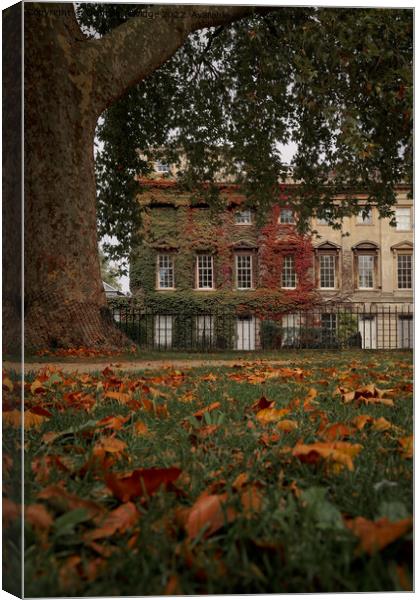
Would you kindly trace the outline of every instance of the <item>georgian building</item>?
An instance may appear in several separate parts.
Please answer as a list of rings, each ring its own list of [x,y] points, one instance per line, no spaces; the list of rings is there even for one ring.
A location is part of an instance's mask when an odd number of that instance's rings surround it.
[[[301,235],[296,232],[294,213],[282,199],[262,220],[253,210],[242,208],[243,199],[234,183],[219,184],[225,210],[215,212],[204,202],[198,202],[176,188],[176,180],[168,175],[169,167],[159,164],[157,170],[160,176],[142,182],[143,191],[138,198],[142,211],[141,245],[132,253],[130,268],[130,287],[136,301],[154,314],[153,337],[156,345],[172,346],[175,335],[189,335],[210,341],[218,346],[251,349],[266,345],[267,331],[280,322],[282,332],[273,334],[280,346],[292,345],[302,327],[302,310],[316,307],[323,331],[334,335],[343,324],[333,307],[343,303],[356,313],[356,330],[362,347],[380,348],[412,346],[413,254],[413,207],[406,185],[398,187],[395,211],[396,227],[391,226],[389,219],[380,219],[376,208],[363,209],[364,196],[358,198],[361,208],[358,215],[343,218],[340,229],[333,229],[324,218],[314,218],[311,225],[312,235]],[[176,334],[176,316],[188,313],[191,323]],[[220,315],[233,314],[228,327]]]

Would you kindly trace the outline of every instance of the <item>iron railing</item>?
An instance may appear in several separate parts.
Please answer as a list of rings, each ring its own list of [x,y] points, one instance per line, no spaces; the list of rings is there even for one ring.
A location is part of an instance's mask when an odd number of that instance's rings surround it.
[[[116,325],[143,349],[204,351],[237,350],[242,351],[311,348],[343,349],[348,348],[375,349],[411,349],[413,345],[413,304],[378,304],[372,305],[352,304],[348,305],[325,305],[314,308],[266,316],[259,314],[230,312],[226,310],[180,313],[162,312],[158,314],[129,307],[111,308]]]

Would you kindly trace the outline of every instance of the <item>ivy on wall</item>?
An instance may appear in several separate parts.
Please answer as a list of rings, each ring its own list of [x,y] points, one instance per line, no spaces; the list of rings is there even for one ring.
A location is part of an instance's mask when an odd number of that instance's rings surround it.
[[[219,212],[212,211],[204,204],[193,205],[185,195],[175,193],[171,190],[154,190],[146,198],[142,210],[141,244],[131,256],[130,279],[133,295],[132,304],[142,309],[164,313],[216,311],[218,307],[226,311],[266,315],[290,311],[292,307],[301,308],[318,303],[319,297],[314,288],[313,263],[313,250],[309,236],[298,234],[293,226],[280,225],[278,221],[280,206],[274,206],[264,218],[264,223],[260,226],[261,216],[251,224],[235,224],[235,212],[243,199],[226,193],[226,210]],[[256,255],[255,290],[234,290],[234,257],[239,248]],[[213,254],[215,290],[205,291],[195,289],[195,273],[196,257],[199,252]],[[159,253],[172,253],[174,258],[175,290],[156,290],[157,257]],[[297,284],[295,289],[281,289],[281,280],[284,257],[290,254],[294,256]],[[286,203],[285,195],[280,201]]]

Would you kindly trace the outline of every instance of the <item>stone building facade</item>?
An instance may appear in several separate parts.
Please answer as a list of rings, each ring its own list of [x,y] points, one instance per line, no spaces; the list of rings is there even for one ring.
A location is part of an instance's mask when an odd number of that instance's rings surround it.
[[[361,208],[359,215],[343,218],[340,229],[333,229],[324,218],[314,218],[311,224],[312,234],[304,235],[296,233],[294,213],[282,200],[263,218],[251,210],[242,208],[243,200],[234,184],[219,184],[225,210],[215,212],[204,202],[191,201],[191,195],[178,191],[174,177],[159,177],[142,182],[143,191],[139,198],[142,211],[141,245],[132,253],[130,269],[130,287],[136,301],[156,316],[153,335],[157,344],[172,345],[176,315],[189,314],[194,321],[195,336],[216,338],[215,314],[234,314],[234,323],[223,344],[241,349],[253,349],[261,345],[269,323],[280,323],[282,331],[277,337],[282,345],[295,339],[297,330],[302,331],[302,311],[317,308],[322,329],[336,333],[344,320],[335,315],[338,304],[357,312],[353,333],[358,333],[362,347],[404,347],[412,345],[413,255],[413,206],[406,186],[397,189],[396,226],[391,226],[389,219],[380,219],[376,208],[363,209],[364,196],[358,197]],[[166,164],[157,171],[166,175]]]

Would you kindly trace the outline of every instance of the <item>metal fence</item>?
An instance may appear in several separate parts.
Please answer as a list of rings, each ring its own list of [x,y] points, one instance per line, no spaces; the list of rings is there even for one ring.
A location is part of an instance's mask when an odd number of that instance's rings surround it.
[[[111,309],[117,326],[143,349],[205,351],[237,350],[242,351],[309,348],[340,349],[350,348],[373,349],[409,349],[413,347],[413,304],[383,305],[352,305],[324,306],[267,316],[243,312],[239,314],[221,310],[196,313],[153,313],[125,307]]]

